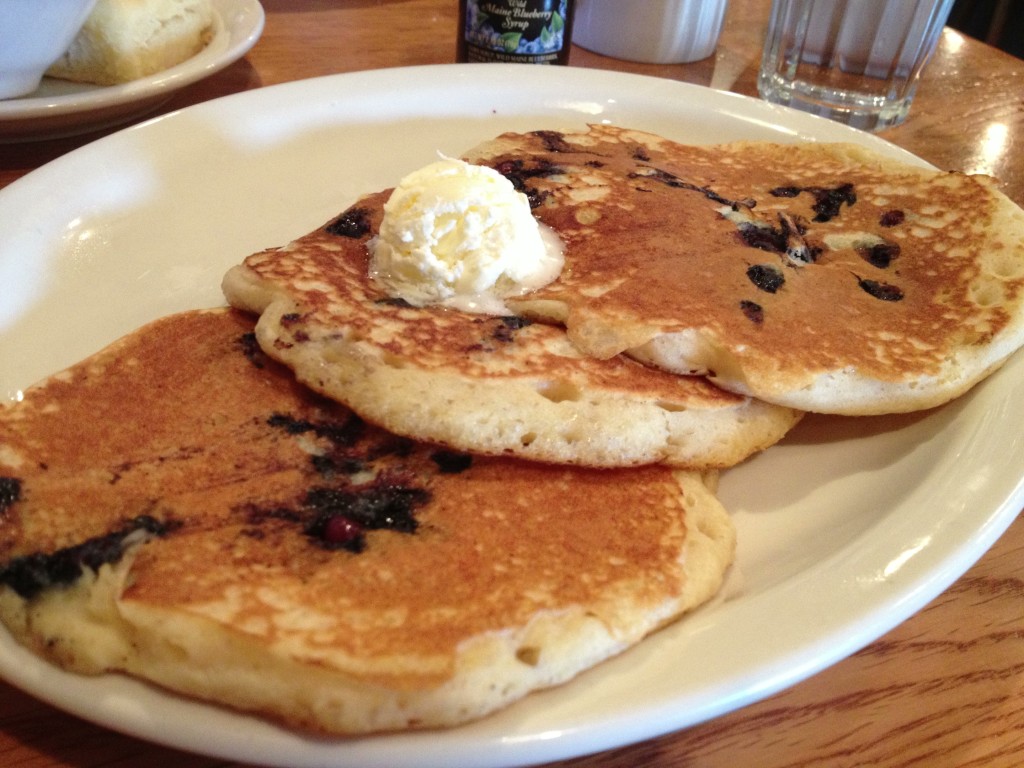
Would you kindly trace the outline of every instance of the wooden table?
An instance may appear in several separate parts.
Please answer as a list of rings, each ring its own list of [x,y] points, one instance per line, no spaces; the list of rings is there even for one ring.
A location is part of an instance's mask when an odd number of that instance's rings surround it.
[[[1024,520],[1019,519],[986,556],[927,608],[859,653],[787,691],[717,720],[645,743],[557,764],[563,768],[622,766],[706,768],[895,766],[1009,768],[1024,765]],[[263,37],[249,55],[222,72],[183,91],[159,110],[168,111],[231,93],[323,74],[395,66],[443,63],[454,60],[456,0],[263,0],[268,19]],[[947,29],[935,58],[926,71],[908,122],[881,135],[940,167],[996,175],[1008,195],[1024,205],[1024,62]],[[228,763],[165,749],[100,729],[53,709],[0,682],[0,765],[12,768],[172,767],[207,768]],[[769,0],[732,0],[716,57],[690,65],[637,65],[574,49],[570,65],[650,74],[756,95],[756,72]],[[0,147],[0,187],[100,135]]]

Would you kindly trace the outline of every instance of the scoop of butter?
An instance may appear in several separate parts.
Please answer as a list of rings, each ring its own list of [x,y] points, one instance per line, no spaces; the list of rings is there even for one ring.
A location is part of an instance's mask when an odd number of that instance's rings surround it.
[[[511,182],[495,170],[450,158],[443,158],[404,177],[386,202],[378,236],[371,243],[370,275],[392,297],[400,298],[417,307],[440,304],[466,311],[507,314],[502,299],[540,288],[556,278],[562,267],[562,247],[556,235],[533,218],[526,196],[515,190]]]

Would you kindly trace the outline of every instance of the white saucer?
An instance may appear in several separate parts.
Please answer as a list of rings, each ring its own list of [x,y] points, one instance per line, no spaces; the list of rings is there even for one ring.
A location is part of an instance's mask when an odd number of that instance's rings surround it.
[[[208,45],[189,60],[148,77],[118,85],[105,87],[45,78],[37,90],[27,96],[0,101],[0,142],[7,143],[48,139],[78,134],[119,124],[155,109],[182,88],[216,73],[245,55],[261,36],[264,23],[264,12],[258,0],[212,0],[215,11],[215,33]]]

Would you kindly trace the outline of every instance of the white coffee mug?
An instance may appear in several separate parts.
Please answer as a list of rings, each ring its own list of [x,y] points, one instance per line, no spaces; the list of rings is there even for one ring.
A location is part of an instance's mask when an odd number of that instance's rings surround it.
[[[714,52],[721,31],[728,0],[576,0],[573,28],[573,42],[586,49],[611,57],[646,63],[680,63],[696,61],[706,58]]]

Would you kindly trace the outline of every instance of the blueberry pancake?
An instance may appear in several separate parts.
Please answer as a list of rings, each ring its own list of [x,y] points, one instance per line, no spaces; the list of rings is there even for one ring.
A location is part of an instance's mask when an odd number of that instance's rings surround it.
[[[558,325],[531,322],[520,317],[477,314],[435,306],[415,307],[391,296],[369,275],[369,244],[379,228],[388,191],[364,197],[326,225],[285,246],[254,254],[225,275],[223,290],[232,305],[261,315],[256,335],[265,352],[292,368],[303,383],[355,410],[362,417],[395,433],[468,451],[585,466],[627,466],[658,462],[695,469],[726,468],[777,442],[799,420],[800,412],[724,391],[701,377],[682,377],[644,365],[623,356],[601,360],[582,354]]]
[[[565,267],[559,280],[508,304],[518,313],[565,323],[570,340],[587,354],[606,359],[623,352],[679,374],[703,373],[730,391],[801,410],[855,415],[910,411],[936,406],[964,392],[995,369],[1024,342],[1024,213],[985,177],[935,171],[900,163],[855,145],[743,143],[714,146],[684,146],[653,135],[604,125],[582,133],[506,134],[471,151],[466,159],[501,170],[532,198],[535,216],[559,233],[566,245]]]
[[[594,470],[462,454],[392,436],[297,384],[291,372],[265,357],[254,342],[250,316],[225,309],[170,315],[26,392],[23,401],[0,407],[0,617],[13,636],[45,658],[77,673],[122,671],[172,690],[316,732],[343,734],[452,725],[485,715],[537,689],[556,684],[622,650],[715,594],[734,552],[732,522],[698,475],[657,465],[630,469]]]

